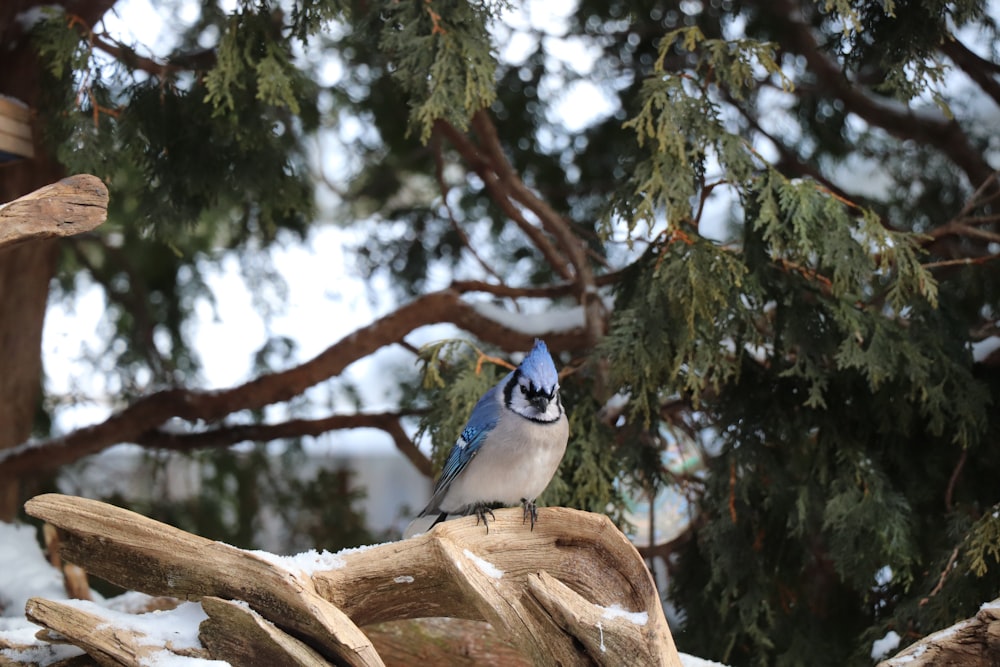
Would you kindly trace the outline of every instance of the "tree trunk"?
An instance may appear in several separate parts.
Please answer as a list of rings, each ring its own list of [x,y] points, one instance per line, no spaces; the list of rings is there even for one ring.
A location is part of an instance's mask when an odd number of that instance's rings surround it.
[[[41,356],[41,338],[49,286],[56,269],[58,246],[54,240],[26,242],[0,251],[0,376],[0,450],[17,445],[30,437],[40,396],[42,371]],[[0,47],[3,53],[4,66],[0,68],[0,94],[15,98],[32,108],[32,130],[35,158],[0,166],[0,203],[10,201],[60,179],[65,173],[41,141],[43,134],[37,111],[42,103],[42,65],[29,38],[24,34],[16,18],[28,9],[45,3],[35,0],[8,0],[0,4]],[[26,478],[21,476],[17,479],[0,479],[0,520],[10,520],[17,514],[26,495],[20,490]],[[73,12],[87,25],[92,25],[113,5],[113,0],[86,0],[73,3]]]

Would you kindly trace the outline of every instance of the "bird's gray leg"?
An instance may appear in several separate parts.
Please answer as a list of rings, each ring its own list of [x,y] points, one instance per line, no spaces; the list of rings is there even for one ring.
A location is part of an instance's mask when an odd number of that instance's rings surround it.
[[[537,519],[537,509],[534,500],[529,500],[523,497],[521,500],[523,512],[522,521],[522,525],[530,516],[530,524],[532,532]]]
[[[486,515],[488,514],[491,518],[495,520],[495,516],[491,508],[486,503],[478,503],[473,506],[473,511],[477,517],[477,527],[481,520],[486,528],[486,533],[489,534],[489,527]]]

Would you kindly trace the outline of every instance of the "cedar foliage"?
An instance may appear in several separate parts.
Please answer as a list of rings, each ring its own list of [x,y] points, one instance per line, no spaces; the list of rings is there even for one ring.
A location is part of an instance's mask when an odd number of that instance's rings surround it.
[[[313,212],[302,141],[323,120],[336,130],[359,118],[366,130],[352,146],[360,165],[344,188],[341,215],[382,221],[358,253],[362,272],[388,274],[401,297],[423,292],[433,268],[472,278],[459,227],[491,269],[515,286],[556,283],[557,273],[510,223],[482,183],[434,130],[442,122],[465,131],[474,113],[487,106],[514,172],[566,218],[592,253],[595,270],[608,275],[613,306],[606,334],[594,349],[568,350],[559,358],[572,433],[565,464],[543,500],[621,516],[625,494],[668,484],[681,484],[694,501],[691,536],[671,553],[669,597],[683,616],[676,636],[680,649],[733,664],[867,664],[872,641],[893,628],[908,641],[970,615],[1000,588],[1000,467],[997,363],[973,360],[970,343],[996,332],[1000,295],[995,184],[977,192],[995,167],[995,140],[970,98],[996,95],[997,53],[963,56],[960,29],[996,36],[996,27],[981,2],[622,2],[581,1],[567,20],[567,35],[595,53],[594,66],[584,73],[555,57],[548,36],[537,34],[517,64],[498,58],[504,3],[453,0],[244,3],[230,16],[205,0],[201,16],[159,77],[140,73],[122,57],[111,75],[98,71],[87,35],[58,15],[37,30],[64,106],[80,111],[50,120],[60,157],[70,168],[101,174],[112,183],[113,225],[131,255],[152,260],[130,274],[107,246],[79,247],[71,260],[106,285],[113,305],[123,387],[140,368],[167,384],[191,379],[198,370],[180,328],[201,285],[194,257],[218,246],[245,248],[272,241],[281,228],[301,233]],[[504,352],[449,344],[423,350],[422,376],[400,377],[405,404],[428,410],[422,425],[440,461],[479,395],[507,372],[482,356]],[[553,120],[554,74],[562,86],[591,79],[611,101],[610,111],[575,133]],[[704,473],[680,479],[660,463],[667,432],[711,434]],[[345,75],[324,89],[294,50],[306,47],[340,59]],[[168,352],[130,337],[135,316],[149,317],[172,334]],[[948,96],[946,76],[961,60],[982,74],[965,96]],[[867,162],[878,164],[879,187],[861,190],[842,176]],[[212,25],[219,36],[205,65],[187,66],[195,45]],[[620,420],[606,418],[606,402],[615,393],[629,398]],[[524,304],[535,311],[574,305],[572,296]],[[152,294],[137,312],[128,299],[137,280]],[[444,167],[461,167],[462,177],[448,183]],[[703,234],[708,225],[725,228],[722,240]],[[163,233],[178,222],[185,234]]]

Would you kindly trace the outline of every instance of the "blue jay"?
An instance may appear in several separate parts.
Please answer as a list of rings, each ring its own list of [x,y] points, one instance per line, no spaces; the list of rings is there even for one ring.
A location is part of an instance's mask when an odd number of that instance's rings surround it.
[[[451,515],[475,514],[484,524],[488,533],[487,515],[494,518],[489,504],[522,505],[524,521],[530,519],[532,529],[538,517],[534,500],[549,484],[564,455],[568,438],[568,421],[559,396],[558,373],[544,342],[536,339],[534,346],[518,367],[482,396],[473,408],[470,418],[450,452],[429,503],[405,531],[405,537],[428,530]]]

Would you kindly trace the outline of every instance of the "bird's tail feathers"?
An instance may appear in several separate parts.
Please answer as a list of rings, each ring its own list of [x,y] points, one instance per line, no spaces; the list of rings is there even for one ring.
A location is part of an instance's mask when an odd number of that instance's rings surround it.
[[[408,525],[403,534],[403,539],[407,539],[428,532],[434,525],[445,520],[448,515],[442,512],[441,514],[433,513],[428,515],[423,513],[416,518]]]

